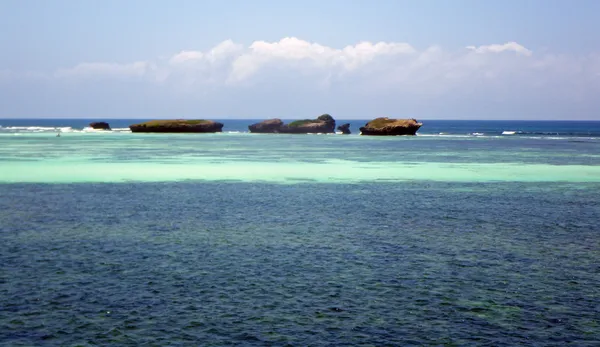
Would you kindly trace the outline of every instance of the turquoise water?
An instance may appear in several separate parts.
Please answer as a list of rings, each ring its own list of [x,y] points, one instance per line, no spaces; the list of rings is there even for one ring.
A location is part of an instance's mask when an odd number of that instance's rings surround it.
[[[83,131],[83,125],[48,119],[35,130],[31,123],[15,124],[0,119],[0,302],[0,345],[12,345],[424,345],[571,345],[590,346],[600,344],[600,247],[597,223],[600,218],[600,139],[596,134],[598,124],[530,124],[435,122],[418,137],[381,138],[333,135],[258,135],[243,133],[244,122],[234,122],[229,133],[204,135],[131,134],[123,130],[106,133]],[[55,127],[70,127],[57,139]]]
[[[323,135],[309,135],[303,136],[252,134],[237,131],[217,134],[134,134],[122,131],[108,132],[68,132],[57,138],[54,131],[36,132],[0,132],[0,183],[20,183],[129,182],[133,181],[156,182],[192,180],[291,183],[302,181],[311,181],[329,183],[352,183],[376,181],[392,181],[425,180],[451,182],[484,182],[499,181],[522,182],[600,182],[600,137],[547,136],[448,135],[422,134],[416,137],[378,137]]]

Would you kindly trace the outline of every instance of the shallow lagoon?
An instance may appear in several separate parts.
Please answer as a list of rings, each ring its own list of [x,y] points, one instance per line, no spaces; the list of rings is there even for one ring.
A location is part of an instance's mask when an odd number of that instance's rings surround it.
[[[126,182],[130,181],[157,182],[190,180],[292,183],[305,180],[328,183],[346,183],[369,182],[377,180],[390,181],[427,180],[449,182],[486,182],[490,181],[535,182],[600,182],[600,138],[562,137],[506,137],[454,136],[376,137],[329,135],[283,135],[236,133],[208,134],[135,134],[118,133],[70,133],[56,138],[53,133],[22,133],[18,135],[6,133],[0,136],[0,183],[17,183]]]

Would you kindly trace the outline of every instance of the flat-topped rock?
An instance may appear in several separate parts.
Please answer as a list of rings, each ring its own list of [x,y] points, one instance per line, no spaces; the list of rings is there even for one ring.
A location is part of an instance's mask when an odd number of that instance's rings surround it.
[[[93,129],[100,130],[111,130],[109,123],[105,122],[93,122],[88,125]]]
[[[294,121],[287,124],[284,124],[281,120],[276,118],[263,121],[263,122],[253,124],[249,126],[249,131],[255,133],[281,133],[294,134],[335,133],[335,120],[329,114],[324,114],[315,119],[307,119]]]
[[[414,119],[393,119],[385,117],[377,118],[369,122],[364,127],[360,127],[361,135],[392,136],[403,135],[415,135],[418,130],[423,124]]]
[[[200,119],[194,120],[175,119],[173,120],[154,120],[137,124],[130,125],[129,127],[132,132],[155,133],[210,133],[221,132],[223,127],[222,123],[217,122],[210,120],[204,120]]]
[[[311,119],[299,120],[291,122],[283,126],[280,131],[284,133],[304,134],[307,133],[335,133],[335,121],[331,115],[327,114],[323,114],[315,119]]]
[[[250,132],[255,133],[278,133],[280,129],[284,124],[283,120],[276,118],[274,118],[257,123],[253,124],[248,127]]]

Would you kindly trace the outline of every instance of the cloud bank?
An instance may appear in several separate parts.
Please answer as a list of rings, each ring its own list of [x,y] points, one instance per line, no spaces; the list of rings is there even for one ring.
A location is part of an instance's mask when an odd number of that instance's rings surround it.
[[[545,51],[538,53],[516,42],[476,45],[450,50],[437,46],[417,48],[407,43],[389,42],[362,42],[338,48],[290,37],[274,42],[256,41],[246,46],[228,39],[207,50],[183,50],[166,58],[132,62],[83,62],[75,66],[59,68],[49,73],[29,73],[29,77],[44,75],[47,83],[54,85],[79,84],[82,88],[100,81],[105,84],[132,83],[141,95],[151,89],[155,95],[167,95],[172,99],[182,99],[192,105],[221,102],[229,97],[246,102],[272,100],[276,97],[291,100],[288,94],[295,93],[305,102],[345,111],[372,108],[382,113],[392,113],[402,105],[408,105],[404,109],[414,112],[427,109],[432,116],[443,110],[442,106],[431,106],[432,102],[442,103],[456,112],[479,112],[495,106],[505,112],[540,114],[559,108],[563,114],[571,107],[587,114],[584,118],[593,118],[599,104],[597,96],[600,92],[600,54],[592,54],[584,56],[560,55]],[[5,81],[19,79],[19,73],[1,70],[0,79]],[[280,109],[289,104],[289,100],[283,100]],[[232,112],[242,113],[238,109],[228,108]],[[164,99],[164,105],[173,101]],[[22,73],[21,79],[28,78]]]
[[[467,46],[466,48],[471,50],[477,53],[492,53],[511,52],[511,51],[521,55],[530,56],[532,55],[532,51],[531,51],[519,44],[515,42],[509,42],[504,44],[499,44],[485,45],[477,47],[473,46]]]
[[[537,55],[531,50],[515,42],[465,47],[454,51],[445,50],[437,45],[420,50],[407,43],[381,42],[362,42],[341,48],[330,47],[292,37],[287,37],[276,42],[256,41],[246,47],[227,39],[207,51],[184,50],[166,59],[142,61],[121,64],[110,62],[82,63],[72,67],[59,69],[54,72],[54,77],[67,79],[88,78],[131,78],[146,79],[158,83],[183,84],[187,86],[210,84],[226,86],[250,86],[259,82],[265,82],[265,76],[272,80],[291,79],[311,79],[315,85],[332,87],[334,82],[343,83],[350,81],[366,83],[372,87],[387,88],[410,86],[421,90],[429,88],[437,95],[442,87],[455,88],[458,83],[469,84],[502,80],[506,83],[528,84],[535,87],[553,78],[567,78],[572,82],[597,78],[600,73],[600,60],[597,55],[582,57],[554,55],[547,53]]]

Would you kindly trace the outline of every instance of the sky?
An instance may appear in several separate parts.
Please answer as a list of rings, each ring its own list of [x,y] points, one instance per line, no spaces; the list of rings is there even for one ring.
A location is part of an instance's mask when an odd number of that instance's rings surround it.
[[[211,118],[215,119],[312,118],[326,112],[339,119],[368,119],[380,116],[425,119],[529,119],[600,120],[600,0],[516,0],[495,1],[447,0],[430,1],[374,0],[289,0],[285,1],[139,0],[0,0],[0,118]]]

